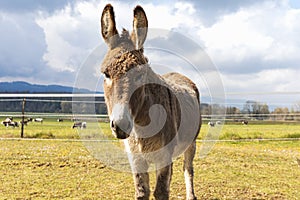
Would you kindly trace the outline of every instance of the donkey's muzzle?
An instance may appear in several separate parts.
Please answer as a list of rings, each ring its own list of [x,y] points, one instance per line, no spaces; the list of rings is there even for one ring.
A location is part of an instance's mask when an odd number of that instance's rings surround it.
[[[113,119],[110,123],[111,128],[115,136],[119,139],[125,139],[129,137],[130,135],[131,130],[132,132],[132,123],[129,121],[115,121]]]

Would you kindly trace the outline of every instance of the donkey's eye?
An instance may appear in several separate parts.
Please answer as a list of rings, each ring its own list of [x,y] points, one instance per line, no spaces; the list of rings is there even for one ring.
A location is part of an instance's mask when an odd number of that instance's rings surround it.
[[[112,81],[110,76],[106,71],[104,74],[103,72],[104,78],[105,76],[104,83],[107,85],[111,85],[112,83]]]
[[[105,72],[103,73],[105,78],[108,79],[110,79],[110,75],[107,73]]]

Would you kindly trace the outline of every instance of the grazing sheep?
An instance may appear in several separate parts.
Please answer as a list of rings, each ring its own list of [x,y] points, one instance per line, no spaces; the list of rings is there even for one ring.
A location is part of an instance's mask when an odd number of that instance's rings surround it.
[[[208,124],[210,127],[214,127],[215,125],[215,123],[211,121],[209,121]]]
[[[18,122],[10,121],[3,121],[1,122],[4,126],[9,127],[10,126],[14,128],[15,127],[19,127],[19,123]]]
[[[248,121],[247,120],[243,120],[242,123],[244,125],[248,125]]]
[[[43,118],[36,118],[35,117],[34,122],[38,122],[43,123]]]
[[[73,127],[72,125],[73,130],[74,128],[78,128],[85,129],[87,127],[87,123],[85,122],[74,122]]]

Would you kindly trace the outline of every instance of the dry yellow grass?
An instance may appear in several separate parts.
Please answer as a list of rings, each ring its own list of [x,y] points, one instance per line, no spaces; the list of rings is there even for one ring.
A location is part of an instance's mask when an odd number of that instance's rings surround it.
[[[133,199],[134,193],[132,177],[130,173],[124,173],[113,170],[93,157],[87,150],[81,142],[54,141],[0,140],[0,189],[1,199]],[[195,190],[199,199],[297,199],[300,195],[300,167],[297,162],[300,157],[300,141],[292,142],[258,142],[236,143],[217,143],[210,154],[203,159],[199,159],[199,150],[195,161]],[[171,199],[185,199],[185,189],[182,171],[182,158],[178,158],[174,164],[174,172],[171,187]],[[151,173],[152,179],[151,185],[153,191],[154,183],[154,173]]]

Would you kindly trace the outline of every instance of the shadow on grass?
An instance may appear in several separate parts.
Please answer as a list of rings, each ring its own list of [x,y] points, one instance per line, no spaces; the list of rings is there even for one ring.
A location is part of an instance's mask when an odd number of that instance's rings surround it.
[[[30,135],[26,135],[26,138],[34,138],[49,139],[53,139],[56,137],[51,133],[53,132],[40,132]]]
[[[287,138],[300,138],[300,133],[291,133],[293,134],[288,134],[283,137]]]

